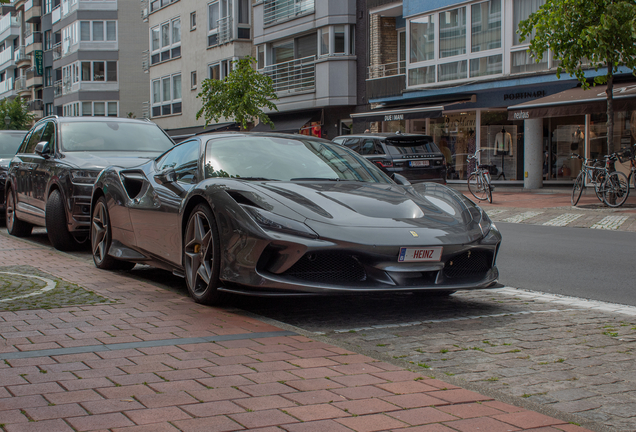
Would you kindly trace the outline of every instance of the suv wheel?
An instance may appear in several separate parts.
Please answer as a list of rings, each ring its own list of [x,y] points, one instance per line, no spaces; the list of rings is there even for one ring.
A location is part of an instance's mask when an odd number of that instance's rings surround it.
[[[63,251],[67,251],[77,249],[78,243],[73,236],[68,232],[67,219],[63,200],[61,194],[58,190],[54,190],[48,198],[45,211],[45,220],[48,237],[51,243],[54,248]]]
[[[33,225],[29,223],[20,220],[15,213],[16,203],[16,199],[13,191],[10,187],[6,192],[5,220],[8,233],[17,237],[22,237],[29,236],[32,231]]]

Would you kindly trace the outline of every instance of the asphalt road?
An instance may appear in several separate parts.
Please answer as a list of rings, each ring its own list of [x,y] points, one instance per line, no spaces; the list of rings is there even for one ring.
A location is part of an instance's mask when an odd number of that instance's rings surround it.
[[[501,283],[512,287],[636,306],[636,296],[634,274],[636,239],[636,233],[589,229],[506,223],[496,222],[503,236],[502,246],[498,259]]]

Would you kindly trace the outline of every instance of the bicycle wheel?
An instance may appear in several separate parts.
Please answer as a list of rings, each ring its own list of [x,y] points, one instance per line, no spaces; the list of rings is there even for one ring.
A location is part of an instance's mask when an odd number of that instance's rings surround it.
[[[628,180],[624,173],[617,171],[608,174],[603,187],[604,192],[603,196],[605,204],[610,207],[619,207],[625,202],[629,194],[629,185]]]
[[[606,177],[606,173],[601,173],[596,176],[594,187],[595,193],[600,202],[604,203],[603,194],[604,196],[603,188]]]
[[[571,202],[572,206],[576,206],[580,199],[584,185],[584,176],[582,171],[577,177],[574,183],[574,184],[571,197]]]
[[[485,182],[482,176],[476,173],[472,173],[467,180],[468,184],[468,188],[471,193],[476,199],[481,200],[485,200],[488,198],[487,193],[485,186]]]
[[[486,182],[485,187],[487,190],[487,194],[488,202],[491,203],[493,202],[492,197],[492,188],[489,182]]]

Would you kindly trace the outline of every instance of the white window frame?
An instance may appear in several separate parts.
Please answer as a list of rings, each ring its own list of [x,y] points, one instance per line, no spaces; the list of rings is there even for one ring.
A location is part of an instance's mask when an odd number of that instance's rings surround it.
[[[119,117],[119,106],[118,101],[81,101],[79,109],[80,116],[95,116],[95,104],[104,104],[104,116],[98,116],[101,117]],[[116,107],[116,111],[114,115],[109,115],[109,107],[114,103]],[[91,110],[91,114],[84,114],[84,107],[88,104],[90,104]]]
[[[114,83],[118,82],[119,78],[118,61],[114,60],[82,60],[74,63],[78,66],[79,74],[78,81],[84,82],[105,83]],[[95,74],[94,70],[94,66],[96,62],[104,63],[104,80],[93,80]],[[83,80],[81,76],[82,67],[82,63],[90,63],[90,80]],[[111,81],[108,80],[108,76],[109,68],[108,63],[115,63],[116,72],[117,76],[117,80]],[[76,80],[72,82],[77,82]]]
[[[191,90],[196,90],[197,88],[198,83],[197,80],[197,71],[191,71]]]
[[[153,79],[150,84],[151,104],[151,118],[164,117],[176,115],[181,115],[183,111],[182,105],[179,112],[174,112],[174,104],[182,104],[183,97],[183,79],[181,71],[170,74]],[[181,82],[181,98],[174,98],[174,93],[175,77],[178,76]],[[170,83],[170,100],[164,100],[163,87],[163,81],[168,79]],[[159,83],[159,101],[156,101],[153,89],[154,83]],[[163,114],[164,107],[170,105],[170,114]],[[155,108],[159,108],[159,114],[155,115]]]
[[[113,43],[118,41],[118,20],[80,20],[79,25],[78,38],[79,42],[90,42],[109,43]],[[103,40],[94,40],[94,26],[96,22],[100,22],[103,26],[102,34]],[[81,26],[84,22],[89,23],[89,40],[81,40]],[[110,22],[115,22],[115,40],[107,40],[108,33],[107,29]]]
[[[149,13],[151,14],[170,5],[171,4],[176,2],[180,0],[150,0],[149,5]]]
[[[344,26],[344,52],[338,53],[335,52],[335,25],[326,26],[318,29],[317,36],[317,44],[318,42],[317,53],[318,58],[336,56],[350,56],[355,54],[351,52],[352,45],[351,40],[355,30],[355,24],[340,24],[337,26]],[[329,47],[328,54],[322,54],[322,37],[325,32],[328,32]]]
[[[197,24],[197,15],[196,11],[190,13],[190,31],[192,31],[196,30]]]
[[[149,42],[151,65],[154,65],[172,60],[181,57],[181,47],[183,35],[181,24],[181,16],[175,16],[149,29]],[[168,32],[169,42],[166,46],[162,46],[162,28],[166,25],[168,25]],[[159,43],[157,49],[153,49],[153,42],[152,38],[154,29],[159,31]],[[173,37],[174,26],[177,21],[179,22],[179,41],[174,42]],[[178,48],[180,49],[176,52],[174,51]],[[164,56],[167,51],[168,55]]]

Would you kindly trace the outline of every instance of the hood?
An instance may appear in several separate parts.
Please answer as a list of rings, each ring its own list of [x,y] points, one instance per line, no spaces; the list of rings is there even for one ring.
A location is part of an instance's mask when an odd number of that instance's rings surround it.
[[[444,186],[429,184],[417,188],[386,184],[342,181],[344,182],[297,183],[283,182],[251,183],[253,188],[286,206],[310,221],[347,227],[414,228],[428,228],[464,231],[476,227],[481,217],[480,210],[460,194]]]
[[[12,159],[13,158],[0,158],[0,168],[8,168],[9,165]]]
[[[69,152],[65,152],[63,159],[66,164],[73,165],[78,168],[83,169],[102,169],[112,165],[127,168],[135,167],[145,163],[159,155],[159,152]]]

